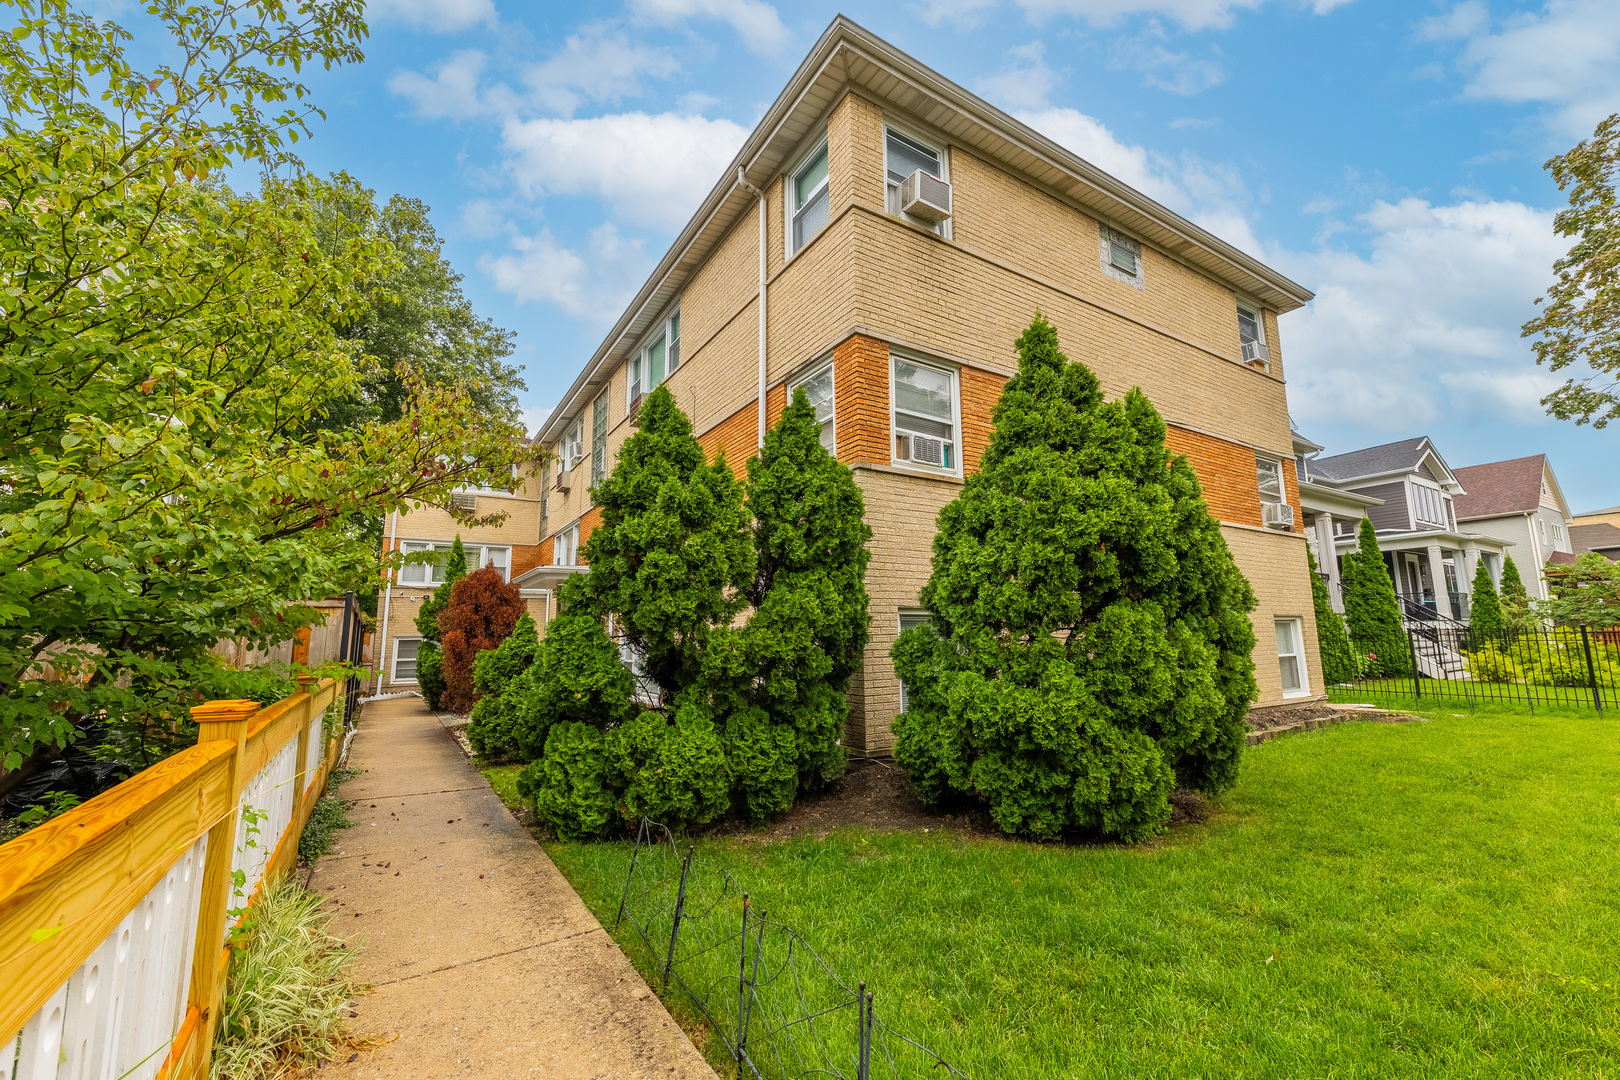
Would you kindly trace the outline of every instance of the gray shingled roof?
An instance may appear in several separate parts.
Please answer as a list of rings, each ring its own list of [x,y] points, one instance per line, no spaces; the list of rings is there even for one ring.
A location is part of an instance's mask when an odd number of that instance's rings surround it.
[[[1421,436],[1409,439],[1354,451],[1329,457],[1319,457],[1309,460],[1309,472],[1340,482],[1402,470],[1415,469],[1426,453],[1428,440]]]

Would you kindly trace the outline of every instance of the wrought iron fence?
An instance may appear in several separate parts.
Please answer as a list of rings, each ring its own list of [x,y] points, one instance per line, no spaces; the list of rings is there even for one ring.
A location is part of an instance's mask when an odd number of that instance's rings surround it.
[[[1418,618],[1408,609],[1401,637],[1386,643],[1381,653],[1354,646],[1336,651],[1324,645],[1321,656],[1329,698],[1333,701],[1391,705],[1425,699],[1452,703],[1500,702],[1596,709],[1620,706],[1620,630],[1594,630],[1583,627],[1548,627],[1522,632],[1485,632],[1433,614]]]
[[[668,828],[644,818],[640,823],[615,925],[626,920],[635,928],[645,949],[644,969],[667,989],[673,986],[704,1021],[742,1076],[771,1080],[821,1076],[851,1080],[900,1079],[923,1076],[967,1077],[932,1050],[894,1029],[879,1015],[875,990],[862,981],[851,988],[795,929],[769,917],[722,867],[697,857],[690,844],[683,855]]]

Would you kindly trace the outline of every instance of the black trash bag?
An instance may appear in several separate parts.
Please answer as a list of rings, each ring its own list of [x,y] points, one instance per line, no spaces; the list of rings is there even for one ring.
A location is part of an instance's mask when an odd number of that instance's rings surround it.
[[[136,771],[123,761],[98,759],[79,747],[86,745],[96,745],[106,737],[99,727],[81,727],[74,745],[56,755],[40,770],[13,789],[0,804],[0,816],[14,817],[30,807],[48,802],[48,796],[58,792],[72,793],[84,802],[117,784]]]

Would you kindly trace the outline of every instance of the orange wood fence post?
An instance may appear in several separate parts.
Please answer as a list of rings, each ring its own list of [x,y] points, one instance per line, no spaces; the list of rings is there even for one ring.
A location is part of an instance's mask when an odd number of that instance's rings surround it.
[[[217,1007],[223,993],[221,962],[232,883],[231,875],[235,852],[239,812],[237,806],[246,778],[241,774],[248,726],[260,707],[255,701],[228,700],[207,702],[190,710],[199,725],[199,744],[217,740],[235,741],[236,745],[230,773],[230,812],[211,828],[208,835],[188,1003],[198,1010],[199,1061],[205,1076],[217,1027]]]

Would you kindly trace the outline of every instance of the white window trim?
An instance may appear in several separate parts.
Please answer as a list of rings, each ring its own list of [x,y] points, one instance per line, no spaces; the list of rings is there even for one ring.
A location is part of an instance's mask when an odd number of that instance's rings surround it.
[[[793,206],[793,189],[796,176],[823,148],[828,148],[828,173],[820,187],[829,190],[829,221],[822,231],[831,226],[830,184],[832,173],[831,166],[830,143],[824,127],[808,144],[809,149],[800,155],[783,174],[782,193],[784,260],[789,262],[821,235],[820,231],[798,248],[793,247],[793,229],[796,212]]]
[[[1262,306],[1252,302],[1240,296],[1236,300],[1235,306],[1238,311],[1248,314],[1253,320],[1257,328],[1258,344],[1267,345],[1267,339]]]
[[[883,166],[885,186],[885,201],[887,205],[888,177],[888,136],[891,131],[934,152],[938,156],[941,172],[939,179],[951,184],[949,144],[924,135],[886,118],[884,123],[883,140]],[[951,227],[952,217],[937,223],[932,223],[903,214],[897,208],[894,214],[902,220],[935,233],[947,239],[952,237]]]
[[[917,607],[900,607],[897,611],[897,634],[903,632],[906,628],[904,624],[907,619],[918,618],[926,622],[932,620],[932,614],[925,609]],[[908,691],[904,682],[896,677],[899,684],[899,712],[906,712],[909,705],[908,698]]]
[[[1101,269],[1107,276],[1141,291],[1145,291],[1145,246],[1140,239],[1099,219],[1099,253]],[[1133,276],[1127,274],[1113,264],[1111,250],[1112,234],[1116,234],[1122,238],[1136,245],[1137,273]]]
[[[584,416],[582,412],[567,428],[558,445],[559,471],[572,471],[583,459],[583,424]]]
[[[1293,623],[1297,652],[1290,654],[1295,658],[1299,679],[1299,687],[1294,690],[1285,690],[1283,694],[1285,700],[1311,696],[1309,672],[1303,633],[1303,620],[1301,616],[1285,615],[1276,615],[1273,623],[1289,622]],[[1278,653],[1279,665],[1278,674],[1281,681],[1281,661],[1283,654]]]
[[[1408,484],[1410,491],[1408,502],[1411,515],[1411,523],[1413,531],[1419,531],[1419,525],[1445,530],[1450,527],[1446,514],[1445,491],[1439,487],[1409,477]],[[1427,490],[1433,493],[1438,507],[1440,520],[1431,520],[1427,517],[1420,517],[1420,497],[1415,493],[1420,489]]]
[[[678,352],[680,307],[678,301],[645,335],[641,342],[625,361],[626,385],[625,405],[627,413],[634,405],[638,396],[649,394],[671,376],[676,368],[684,361]],[[665,369],[663,378],[656,384],[647,384],[646,377],[648,372],[649,350],[662,334],[665,340]],[[677,343],[677,363],[673,368],[670,364],[671,343]]]
[[[1281,462],[1273,458],[1256,455],[1256,477],[1257,487],[1262,505],[1281,505],[1287,503],[1287,495]],[[1278,489],[1278,498],[1273,501],[1268,501],[1264,492],[1259,483],[1259,469],[1262,464],[1270,464],[1276,471],[1276,477]]]
[[[889,409],[890,432],[888,439],[891,466],[920,475],[962,477],[963,456],[961,413],[961,386],[960,369],[955,365],[936,359],[898,350],[891,349],[889,355],[890,366],[888,380],[890,392]],[[935,370],[949,376],[952,381],[952,440],[955,450],[955,460],[951,469],[938,468],[898,458],[895,449],[896,380],[895,373],[895,360],[902,360]]]
[[[405,642],[417,642],[420,649],[419,643],[423,640],[420,636],[394,637],[389,673],[391,683],[417,684],[418,678],[401,679],[398,675],[399,655],[399,646]]]
[[[553,547],[553,566],[578,566],[579,526],[580,522],[576,520],[568,526],[558,530],[552,535]],[[572,553],[572,560],[568,562],[560,561],[561,550],[558,543],[564,541]]]
[[[830,452],[836,457],[837,431],[836,411],[837,407],[837,381],[833,360],[830,356],[824,358],[805,369],[803,374],[796,377],[788,383],[787,399],[790,404],[794,393],[800,387],[820,376],[823,372],[827,373],[833,384],[834,415],[829,421],[832,427],[832,438],[833,446]]]
[[[468,559],[469,572],[482,568],[489,563],[485,553],[492,551],[503,551],[506,555],[505,564],[502,569],[503,579],[510,582],[511,576],[511,544],[468,543],[463,540],[463,547]],[[416,553],[407,550],[407,545],[417,545],[416,551],[430,550],[436,547],[450,547],[454,541],[409,539],[400,539],[399,550],[406,554]],[[428,572],[429,580],[422,582],[408,582],[400,578],[395,582],[405,588],[436,588],[445,583],[441,580],[431,580],[431,572],[437,568],[436,564],[419,564]]]

